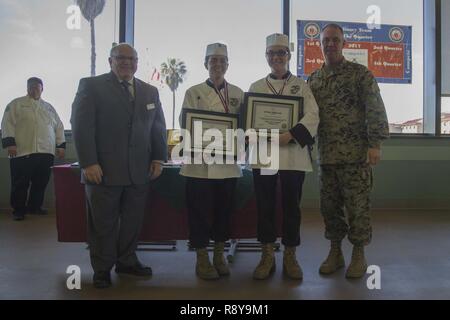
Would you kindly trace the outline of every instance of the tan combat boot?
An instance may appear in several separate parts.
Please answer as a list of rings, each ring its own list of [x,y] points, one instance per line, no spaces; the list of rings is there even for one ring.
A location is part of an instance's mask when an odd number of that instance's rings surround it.
[[[214,247],[213,264],[219,276],[226,276],[230,274],[230,271],[224,257],[224,249],[225,243],[223,242],[215,242]]]
[[[331,274],[338,270],[339,269],[345,266],[345,262],[344,257],[342,253],[341,246],[341,242],[333,241],[331,243],[331,247],[327,258],[321,265],[319,271],[322,274]]]
[[[258,265],[254,271],[253,274],[253,278],[257,280],[263,280],[268,278],[275,270],[274,244],[273,243],[269,243],[267,244],[262,244],[261,248],[262,252],[261,259]]]
[[[364,276],[366,272],[368,266],[364,255],[364,246],[354,246],[353,249],[351,262],[346,272],[346,278],[360,278]]]
[[[196,250],[197,256],[196,269],[196,273],[198,277],[204,280],[214,280],[219,279],[219,276],[216,270],[212,265],[209,260],[209,256],[206,248],[200,248]]]
[[[303,273],[301,268],[296,259],[296,247],[285,247],[285,249],[283,259],[283,273],[288,277],[295,280],[301,280],[303,277]]]

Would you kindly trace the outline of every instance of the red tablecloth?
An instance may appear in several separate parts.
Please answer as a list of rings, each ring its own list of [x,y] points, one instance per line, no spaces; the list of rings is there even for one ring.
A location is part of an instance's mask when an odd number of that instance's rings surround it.
[[[188,239],[188,228],[187,213],[184,204],[184,195],[176,194],[178,201],[174,201],[167,197],[168,190],[161,190],[169,188],[171,192],[184,193],[184,178],[178,175],[178,168],[169,168],[164,170],[157,183],[150,185],[146,212],[139,241],[181,240]],[[56,210],[58,241],[63,242],[86,242],[86,208],[84,187],[80,182],[79,169],[66,165],[53,167],[56,202]],[[232,216],[231,239],[237,239],[256,238],[256,205],[251,182],[251,173],[246,173],[244,177],[239,180],[236,192],[239,203]],[[277,200],[277,224],[278,234],[280,234],[281,224],[281,204]],[[278,200],[280,199],[280,192],[278,187]]]

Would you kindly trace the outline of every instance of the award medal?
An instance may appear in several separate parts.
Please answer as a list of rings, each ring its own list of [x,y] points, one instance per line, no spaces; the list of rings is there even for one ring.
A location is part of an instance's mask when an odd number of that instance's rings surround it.
[[[289,74],[289,75],[285,80],[281,89],[277,93],[277,91],[273,85],[269,82],[269,76],[266,77],[266,82],[269,88],[272,92],[273,94],[278,95],[282,95],[285,87],[286,85],[289,81],[292,75],[293,74]]]
[[[229,106],[228,108],[229,103],[228,90],[228,85],[226,81],[224,81],[224,94],[223,96],[221,92],[215,85],[214,87],[215,91],[219,97],[224,108],[226,113],[229,113]]]

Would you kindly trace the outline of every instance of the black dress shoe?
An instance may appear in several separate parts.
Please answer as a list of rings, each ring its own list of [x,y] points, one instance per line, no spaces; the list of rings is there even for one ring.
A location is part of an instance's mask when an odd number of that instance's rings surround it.
[[[30,209],[29,212],[30,214],[35,215],[47,215],[48,213],[48,211],[44,209],[40,208],[36,209]]]
[[[95,272],[93,278],[93,284],[95,288],[100,288],[98,289],[106,288],[110,287],[112,284],[111,280],[110,273],[109,271],[97,271],[99,272]]]
[[[142,277],[148,277],[152,275],[152,269],[149,267],[143,265],[139,263],[133,266],[125,266],[120,264],[116,264],[115,272],[119,274],[124,274]]]
[[[21,221],[24,220],[25,216],[25,214],[21,211],[13,211],[13,220],[17,221]]]

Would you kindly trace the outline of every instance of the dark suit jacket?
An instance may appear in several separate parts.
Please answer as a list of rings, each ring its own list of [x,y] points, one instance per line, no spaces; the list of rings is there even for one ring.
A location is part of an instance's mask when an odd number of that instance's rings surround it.
[[[71,120],[73,137],[81,169],[94,164],[99,164],[103,172],[103,184],[110,186],[137,184],[144,184],[148,182],[150,164],[152,160],[166,160],[167,156],[166,127],[158,92],[156,88],[140,80],[135,78],[135,103],[130,103],[125,92],[114,73],[110,72],[99,76],[81,79],[75,99],[72,106]]]

